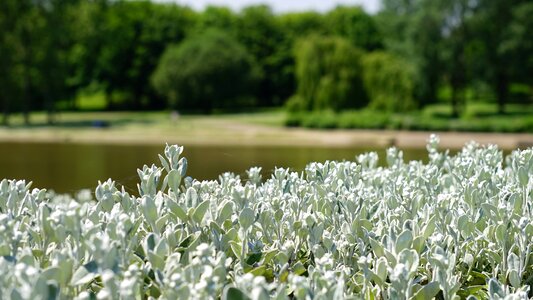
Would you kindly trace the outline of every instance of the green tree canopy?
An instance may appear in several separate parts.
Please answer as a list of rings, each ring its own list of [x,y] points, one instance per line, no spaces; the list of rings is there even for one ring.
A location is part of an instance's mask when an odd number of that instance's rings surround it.
[[[237,35],[238,41],[244,45],[248,51],[253,57],[261,74],[257,91],[258,104],[261,106],[267,106],[278,105],[290,95],[290,91],[287,91],[291,83],[283,69],[290,61],[290,46],[286,42],[283,31],[276,19],[276,17],[269,7],[265,5],[257,5],[244,8],[239,15],[237,30]]]
[[[348,6],[338,6],[338,7],[329,12],[325,16],[325,24],[329,33],[343,37],[352,42],[354,46],[367,50],[374,50],[382,47],[382,38],[377,26],[372,16],[368,15],[361,7],[356,6],[352,7]]]
[[[415,66],[415,96],[421,106],[436,102],[438,87],[443,76],[442,51],[442,25],[444,17],[438,1],[425,1],[383,0],[382,9],[376,17],[379,28],[383,35],[386,49]]]
[[[422,105],[437,101],[437,91],[443,87],[449,88],[453,116],[459,116],[461,107],[466,101],[467,91],[477,94],[476,87],[489,87],[489,93],[484,95],[483,100],[497,99],[499,112],[504,112],[509,97],[510,85],[517,82],[524,82],[525,78],[531,78],[527,63],[532,58],[530,30],[531,1],[521,0],[482,0],[478,1],[458,0],[420,0],[416,1],[394,0],[383,0],[381,12],[377,16],[379,27],[385,39],[384,44],[388,50],[406,59],[416,67],[415,95]]]
[[[295,47],[297,88],[297,96],[294,101],[301,101],[301,108],[307,110],[317,110],[328,109],[339,110],[347,108],[355,108],[364,106],[368,102],[362,85],[361,74],[361,61],[362,52],[353,46],[348,40],[338,37],[313,36],[299,41]]]
[[[68,25],[71,21],[73,7],[77,5],[77,1],[49,1],[5,0],[0,3],[0,66],[2,70],[0,77],[0,85],[2,89],[0,97],[4,112],[4,118],[3,123],[7,124],[7,117],[10,110],[22,110],[25,117],[25,122],[29,124],[29,111],[33,108],[46,109],[49,113],[48,122],[53,122],[52,114],[55,101],[68,96],[69,92],[66,80],[68,70],[67,57],[72,44],[73,35]]]
[[[533,55],[531,45],[532,32],[531,27],[531,12],[533,12],[531,1],[523,0],[482,0],[477,2],[475,14],[470,18],[474,21],[476,26],[471,29],[471,34],[484,45],[484,53],[474,58],[483,61],[483,67],[476,75],[490,85],[496,97],[500,113],[505,113],[505,106],[508,102],[510,86],[515,80],[522,81],[521,70],[528,70],[528,61],[533,60]],[[533,73],[529,72],[529,80]]]
[[[295,41],[299,38],[301,38],[307,35],[320,33],[321,34],[325,34],[326,30],[324,27],[324,16],[317,12],[311,11],[306,12],[295,12],[283,14],[277,17],[278,21],[286,35],[291,41]]]
[[[94,78],[104,85],[108,97],[114,92],[121,92],[126,94],[126,105],[131,109],[139,109],[145,107],[142,103],[150,102],[154,95],[150,89],[149,78],[157,64],[161,55],[169,43],[177,43],[184,39],[187,28],[190,28],[195,20],[195,16],[190,9],[172,4],[156,4],[145,1],[134,2],[124,1],[117,1],[104,6],[100,12],[103,16],[95,15],[95,18],[101,18],[101,24],[99,30],[100,34],[96,36],[98,48],[92,55],[97,55],[94,73]]]
[[[511,67],[510,67],[512,76],[520,82],[529,83],[533,90],[533,83],[531,77],[533,73],[533,2],[525,2],[513,8],[512,15],[512,21],[506,29],[506,34],[503,42],[500,47],[500,51],[507,54],[510,59]]]
[[[232,10],[227,7],[210,5],[205,8],[203,12],[199,14],[194,30],[198,32],[202,32],[206,30],[211,28],[215,28],[219,30],[223,30],[229,33],[234,33],[237,23],[238,19],[236,14]]]
[[[256,73],[252,59],[244,47],[228,34],[218,30],[209,30],[201,35],[190,37],[178,45],[169,46],[162,56],[151,80],[155,90],[169,101],[171,108],[200,109],[209,114],[212,109],[227,106],[233,100],[250,96],[256,80]]]

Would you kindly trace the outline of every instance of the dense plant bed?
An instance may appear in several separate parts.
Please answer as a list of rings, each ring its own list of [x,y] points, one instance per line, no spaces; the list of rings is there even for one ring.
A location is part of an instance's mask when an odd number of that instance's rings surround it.
[[[454,156],[438,150],[438,138],[431,136],[428,146],[429,163],[403,161],[402,152],[394,148],[387,150],[387,167],[378,167],[376,153],[361,154],[355,161],[310,163],[302,173],[276,168],[271,178],[262,181],[259,168],[251,168],[246,179],[227,173],[221,175],[218,181],[199,181],[186,177],[187,161],[181,157],[183,147],[167,146],[161,160],[162,167],[152,166],[139,170],[139,196],[130,195],[110,180],[100,183],[93,194],[84,191],[73,199],[30,188],[24,181],[3,180],[0,184],[0,299],[144,299],[151,297],[166,299],[288,299],[459,299],[528,299],[533,278],[533,207],[532,197],[533,149],[514,151],[504,160],[498,147],[469,144]]]
[[[533,114],[527,115],[523,115],[481,116],[465,117],[457,119],[428,115],[417,113],[396,114],[366,110],[360,111],[349,111],[337,113],[330,111],[302,112],[295,112],[289,113],[285,121],[285,125],[291,127],[299,127],[325,129],[388,129],[411,130],[438,131],[493,132],[533,132]]]

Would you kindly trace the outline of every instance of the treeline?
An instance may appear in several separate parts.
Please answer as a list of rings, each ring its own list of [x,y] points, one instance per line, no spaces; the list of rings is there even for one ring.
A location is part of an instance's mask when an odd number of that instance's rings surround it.
[[[364,107],[395,112],[411,110],[436,102],[446,90],[455,116],[460,115],[466,97],[497,101],[501,113],[513,96],[529,101],[533,84],[533,5],[532,1],[480,0],[419,0],[415,1],[383,0],[381,12],[370,16],[360,8],[340,6],[326,13],[309,12],[276,14],[267,6],[250,6],[237,13],[225,7],[209,7],[200,13],[176,4],[141,1],[79,0],[1,0],[0,8],[0,101],[5,125],[11,112],[23,112],[27,119],[31,110],[47,110],[50,123],[60,102],[62,108],[77,109],[74,99],[82,91],[102,92],[105,96],[107,109],[142,110],[166,108],[206,112],[216,109],[231,109],[285,105],[292,111],[360,109]]]

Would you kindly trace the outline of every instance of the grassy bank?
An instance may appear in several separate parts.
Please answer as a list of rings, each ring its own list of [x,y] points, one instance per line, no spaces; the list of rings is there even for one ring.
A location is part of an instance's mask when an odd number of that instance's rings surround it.
[[[126,111],[108,112],[94,111],[72,112],[61,112],[54,115],[54,124],[48,124],[47,119],[47,114],[43,112],[34,112],[30,114],[30,125],[24,124],[22,114],[16,114],[11,115],[9,121],[9,126],[0,127],[6,129],[34,129],[45,128],[68,129],[88,129],[97,127],[120,128],[125,128],[134,126],[167,128],[168,127],[176,128],[198,122],[204,123],[210,120],[216,121],[221,120],[230,120],[253,124],[257,124],[273,126],[283,126],[285,115],[281,110],[261,110],[263,111],[236,113],[222,113],[210,115],[196,115],[192,114],[182,115],[175,115],[169,111]],[[98,125],[103,122],[103,126]]]
[[[31,115],[31,125],[24,125],[22,117],[18,115],[12,116],[10,127],[0,127],[0,142],[61,142],[84,143],[147,144],[175,143],[185,145],[286,146],[339,147],[381,147],[395,145],[401,148],[413,148],[424,147],[429,134],[433,132],[439,133],[443,147],[458,149],[472,139],[484,144],[495,143],[506,149],[533,146],[533,133],[501,133],[465,132],[434,130],[420,131],[390,130],[386,122],[378,116],[369,112],[345,113],[341,119],[327,114],[316,115],[316,119],[325,120],[334,120],[330,122],[361,122],[360,128],[375,128],[371,130],[363,129],[345,129],[331,130],[285,127],[284,123],[289,117],[281,110],[249,113],[231,114],[173,116],[170,112],[65,112],[55,115],[55,125],[47,125],[45,113],[35,113]],[[436,107],[432,115],[443,114]],[[508,117],[512,123],[515,115],[510,113]],[[335,126],[308,126],[320,128],[330,128]]]
[[[403,114],[388,113],[368,110],[354,111],[349,111],[338,113],[327,111],[299,113],[290,113],[285,121],[287,126],[323,129],[381,129],[427,131],[450,131],[473,132],[533,132],[533,106],[519,105],[508,105],[506,114],[498,114],[495,105],[485,104],[469,105],[460,118],[452,118],[449,105],[436,105],[430,106],[419,112]]]
[[[173,143],[190,144],[241,144],[246,143],[255,144],[273,143],[278,145],[280,139],[284,140],[277,131],[285,130],[284,125],[285,114],[281,111],[266,111],[250,113],[203,115],[175,115],[170,112],[161,111],[159,112],[64,112],[54,115],[54,124],[48,124],[46,114],[42,112],[32,113],[30,117],[31,124],[24,124],[22,115],[13,115],[10,119],[10,126],[0,126],[0,141],[74,142],[79,142],[155,144]]]

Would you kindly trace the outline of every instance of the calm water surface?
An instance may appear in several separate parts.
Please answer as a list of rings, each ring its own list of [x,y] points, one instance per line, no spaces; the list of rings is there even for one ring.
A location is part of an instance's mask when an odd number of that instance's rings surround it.
[[[143,145],[74,144],[70,143],[10,143],[0,143],[0,178],[17,179],[25,179],[33,182],[33,187],[52,189],[61,193],[73,193],[84,188],[94,189],[98,180],[105,180],[111,178],[136,194],[136,185],[138,179],[136,170],[144,165],[160,164],[157,154],[163,153],[164,146]],[[187,174],[197,179],[217,179],[219,174],[229,171],[245,177],[245,171],[254,166],[262,166],[263,178],[270,176],[270,172],[276,167],[288,167],[298,171],[303,169],[308,162],[332,160],[354,160],[356,155],[370,151],[370,148],[331,148],[278,146],[274,147],[256,146],[186,146],[183,156],[187,157],[189,164]],[[405,160],[419,159],[426,160],[427,154],[425,149],[403,149]],[[384,158],[385,149],[377,149],[380,159]]]

